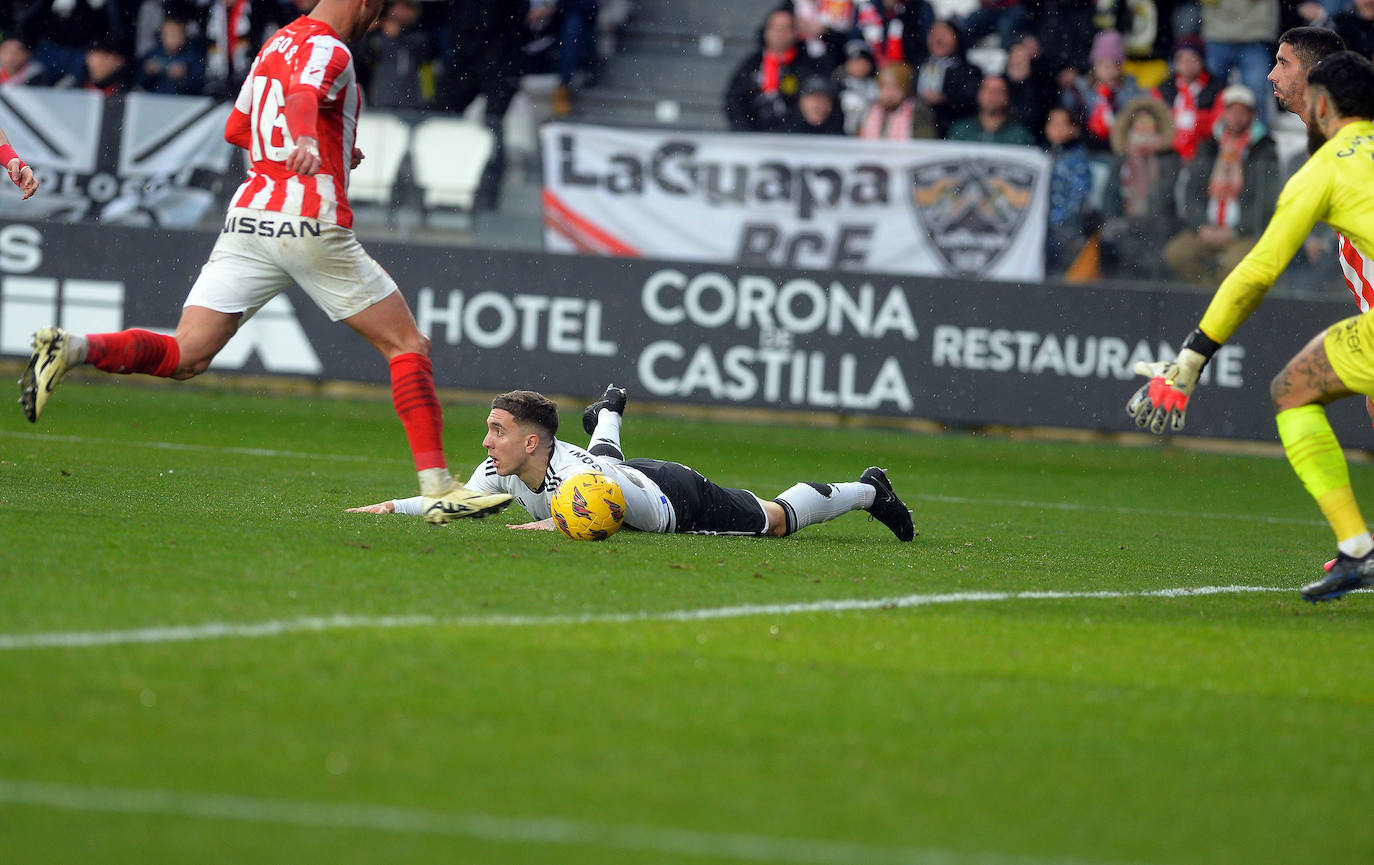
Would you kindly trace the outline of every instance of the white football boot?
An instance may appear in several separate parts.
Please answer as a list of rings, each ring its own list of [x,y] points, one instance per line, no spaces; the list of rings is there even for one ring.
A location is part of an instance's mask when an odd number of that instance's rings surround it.
[[[421,514],[425,521],[437,525],[445,524],[454,519],[465,518],[481,518],[504,510],[512,502],[512,497],[505,493],[480,493],[455,482],[448,491],[438,496],[426,496],[422,497]]]
[[[57,327],[42,327],[35,333],[31,358],[19,382],[21,388],[20,403],[28,420],[35,423],[39,419],[52,392],[58,382],[70,369],[79,364],[72,349],[72,336],[66,331]]]

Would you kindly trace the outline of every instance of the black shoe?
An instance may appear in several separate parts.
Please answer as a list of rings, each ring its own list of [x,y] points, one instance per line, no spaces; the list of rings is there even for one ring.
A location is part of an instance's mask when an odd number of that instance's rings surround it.
[[[871,515],[889,528],[901,542],[911,542],[915,533],[910,511],[895,493],[883,469],[875,466],[865,470],[861,476],[860,481],[869,484],[875,488],[877,492],[873,504],[867,509]]]
[[[607,386],[602,398],[586,407],[583,416],[583,428],[587,435],[593,435],[595,430],[601,408],[623,415],[627,401],[627,393],[626,389],[612,384]]]
[[[1324,577],[1303,587],[1300,591],[1303,598],[1314,603],[1337,599],[1354,590],[1374,584],[1374,551],[1360,558],[1353,558],[1341,552]]]

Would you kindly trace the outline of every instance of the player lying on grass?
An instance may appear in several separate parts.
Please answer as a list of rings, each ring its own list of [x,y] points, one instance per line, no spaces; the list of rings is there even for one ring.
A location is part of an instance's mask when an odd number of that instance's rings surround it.
[[[866,510],[905,542],[913,540],[914,529],[909,510],[895,494],[882,468],[869,467],[856,482],[798,483],[772,500],[764,500],[747,490],[722,487],[682,464],[651,459],[625,459],[620,444],[620,429],[626,402],[626,390],[610,385],[602,399],[585,409],[583,424],[592,441],[587,451],[557,439],[558,421],[556,403],[533,391],[513,391],[494,398],[483,443],[489,457],[475,469],[467,485],[478,492],[508,492],[536,521],[510,528],[556,530],[549,504],[561,480],[591,470],[608,475],[621,487],[626,503],[624,525],[644,532],[748,535],[782,537],[855,510]],[[348,510],[359,513],[417,513],[421,500],[417,496]]]
[[[348,176],[364,157],[355,145],[355,128],[362,101],[351,54],[345,43],[361,38],[378,18],[384,0],[319,0],[311,12],[277,31],[261,49],[243,83],[226,126],[225,139],[249,152],[252,161],[247,179],[235,193],[222,230],[208,259],[187,297],[174,337],[141,329],[102,334],[75,335],[57,327],[43,327],[35,334],[31,359],[21,379],[20,402],[29,421],[37,423],[55,386],[68,370],[83,364],[117,374],[140,373],[183,381],[204,372],[244,322],[279,293],[296,282],[332,320],[345,322],[383,354],[390,370],[394,406],[405,430],[424,495],[423,517],[432,524],[497,512],[511,502],[505,494],[475,494],[455,482],[447,469],[442,442],[442,416],[435,389],[428,344],[391,276],[365,252],[351,229],[352,215],[346,196]]]
[[[1175,360],[1139,366],[1137,371],[1152,377],[1127,404],[1127,413],[1156,432],[1183,429],[1186,406],[1207,361],[1252,313],[1318,220],[1326,221],[1367,257],[1374,248],[1374,65],[1354,52],[1336,52],[1309,72],[1306,121],[1313,154],[1282,190],[1274,216],[1255,246],[1225,280]],[[1374,543],[1354,497],[1346,461],[1325,413],[1325,404],[1353,394],[1374,395],[1374,318],[1365,313],[1335,324],[1311,340],[1272,381],[1271,391],[1280,437],[1292,467],[1316,501],[1337,537],[1339,554],[1325,577],[1301,588],[1302,596],[1311,601],[1331,600],[1374,582]]]

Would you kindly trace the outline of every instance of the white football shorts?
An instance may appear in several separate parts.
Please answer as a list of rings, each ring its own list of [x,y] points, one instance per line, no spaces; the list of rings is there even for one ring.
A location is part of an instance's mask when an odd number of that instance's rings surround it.
[[[332,320],[337,321],[358,314],[398,289],[390,275],[365,251],[350,229],[304,217],[246,208],[231,208],[212,252],[187,297],[184,306],[195,305],[226,313],[244,313],[244,321],[289,285],[297,283]]]

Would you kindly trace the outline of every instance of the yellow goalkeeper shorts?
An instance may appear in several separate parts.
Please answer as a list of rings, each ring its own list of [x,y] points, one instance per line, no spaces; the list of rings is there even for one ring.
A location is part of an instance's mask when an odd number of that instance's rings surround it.
[[[1357,393],[1374,396],[1374,315],[1366,313],[1340,321],[1327,329],[1324,340],[1324,346],[1330,365],[1348,389]]]

